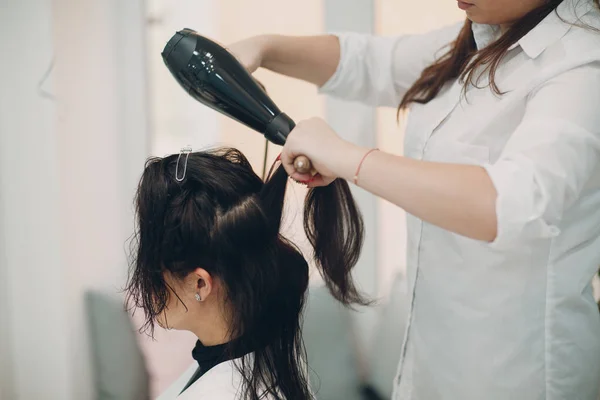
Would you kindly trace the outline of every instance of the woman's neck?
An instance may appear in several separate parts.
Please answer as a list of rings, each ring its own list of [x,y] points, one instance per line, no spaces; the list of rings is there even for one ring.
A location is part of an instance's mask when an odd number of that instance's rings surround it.
[[[201,323],[189,330],[197,336],[199,341],[205,346],[213,346],[226,343],[232,339],[229,325],[221,313],[215,313],[211,318],[203,318]]]

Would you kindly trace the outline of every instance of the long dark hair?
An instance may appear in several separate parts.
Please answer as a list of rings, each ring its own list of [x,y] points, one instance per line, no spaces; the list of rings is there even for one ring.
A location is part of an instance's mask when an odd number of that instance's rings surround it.
[[[281,166],[264,182],[256,175],[245,156],[234,148],[190,153],[184,180],[180,182],[176,180],[177,155],[150,159],[146,165],[136,195],[137,233],[133,242],[130,276],[127,288],[129,305],[143,309],[146,317],[144,328],[152,334],[156,319],[163,311],[169,300],[169,288],[162,275],[167,271],[182,279],[199,266],[220,279],[226,289],[228,307],[231,311],[230,321],[231,337],[243,340],[233,340],[227,345],[229,354],[239,354],[238,346],[254,349],[253,359],[243,357],[238,367],[242,375],[244,398],[255,400],[267,392],[278,399],[310,399],[306,373],[302,360],[304,355],[300,326],[309,277],[308,263],[297,248],[279,233],[288,177]],[[363,241],[363,222],[346,181],[338,180],[326,187],[311,189],[305,204],[304,226],[315,253],[316,265],[335,298],[346,305],[368,303],[354,285],[350,272],[357,261]],[[182,175],[183,160],[178,173]]]
[[[457,38],[450,46],[449,50],[431,65],[424,69],[421,75],[404,96],[398,108],[399,112],[414,103],[426,104],[437,96],[446,83],[458,78],[463,82],[478,87],[478,80],[483,74],[487,73],[489,77],[489,84],[494,93],[498,95],[503,95],[495,80],[495,75],[498,67],[511,46],[516,43],[535,27],[547,16],[559,6],[564,0],[547,0],[544,4],[530,12],[513,24],[499,39],[478,52],[472,29],[472,22],[467,19]],[[595,4],[600,8],[600,0],[594,0]],[[468,85],[464,85],[465,91]]]

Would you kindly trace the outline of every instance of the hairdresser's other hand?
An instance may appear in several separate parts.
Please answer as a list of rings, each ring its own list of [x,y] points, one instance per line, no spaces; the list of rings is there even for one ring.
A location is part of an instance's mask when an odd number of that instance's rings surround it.
[[[232,53],[245,68],[251,73],[255,72],[261,66],[268,38],[265,36],[255,36],[237,42],[227,47],[227,50]]]
[[[282,164],[291,178],[299,182],[309,182],[308,187],[327,186],[338,177],[332,170],[332,163],[334,163],[337,156],[343,154],[343,150],[348,143],[341,139],[333,129],[322,119],[317,117],[305,120],[299,122],[289,135],[281,155]],[[300,155],[304,155],[310,159],[313,168],[317,173],[313,176],[306,174],[301,174],[296,171],[293,165],[295,158]]]

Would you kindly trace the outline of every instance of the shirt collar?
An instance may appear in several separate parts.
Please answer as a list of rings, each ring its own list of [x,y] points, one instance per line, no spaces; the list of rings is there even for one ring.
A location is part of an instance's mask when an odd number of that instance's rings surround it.
[[[557,8],[557,10],[552,12],[540,23],[516,43],[508,49],[511,50],[520,46],[527,56],[533,59],[538,57],[545,49],[563,37],[572,26],[573,23],[578,23],[581,18],[595,7],[592,0],[564,0]],[[496,25],[492,25],[473,23],[472,29],[478,51],[484,48],[499,38],[501,34],[500,27]]]

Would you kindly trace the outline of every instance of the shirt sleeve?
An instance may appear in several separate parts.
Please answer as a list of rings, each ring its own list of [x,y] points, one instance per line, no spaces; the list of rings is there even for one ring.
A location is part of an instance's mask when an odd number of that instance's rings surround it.
[[[592,176],[597,172],[600,159],[600,113],[598,109],[600,102],[600,63],[593,63],[568,71],[546,82],[531,94],[528,99],[523,120],[507,143],[498,161],[485,167],[497,191],[496,209],[497,219],[497,238],[490,244],[493,248],[504,249],[514,248],[525,241],[555,237],[560,233],[559,225],[565,210],[573,205]]]
[[[320,93],[328,94],[345,100],[356,101],[375,106],[398,106],[403,96],[421,74],[423,70],[434,62],[436,58],[442,55],[450,43],[456,39],[463,24],[460,23],[424,34],[387,37],[356,33],[346,33],[336,34],[340,41],[340,60],[336,72],[320,89]]]

